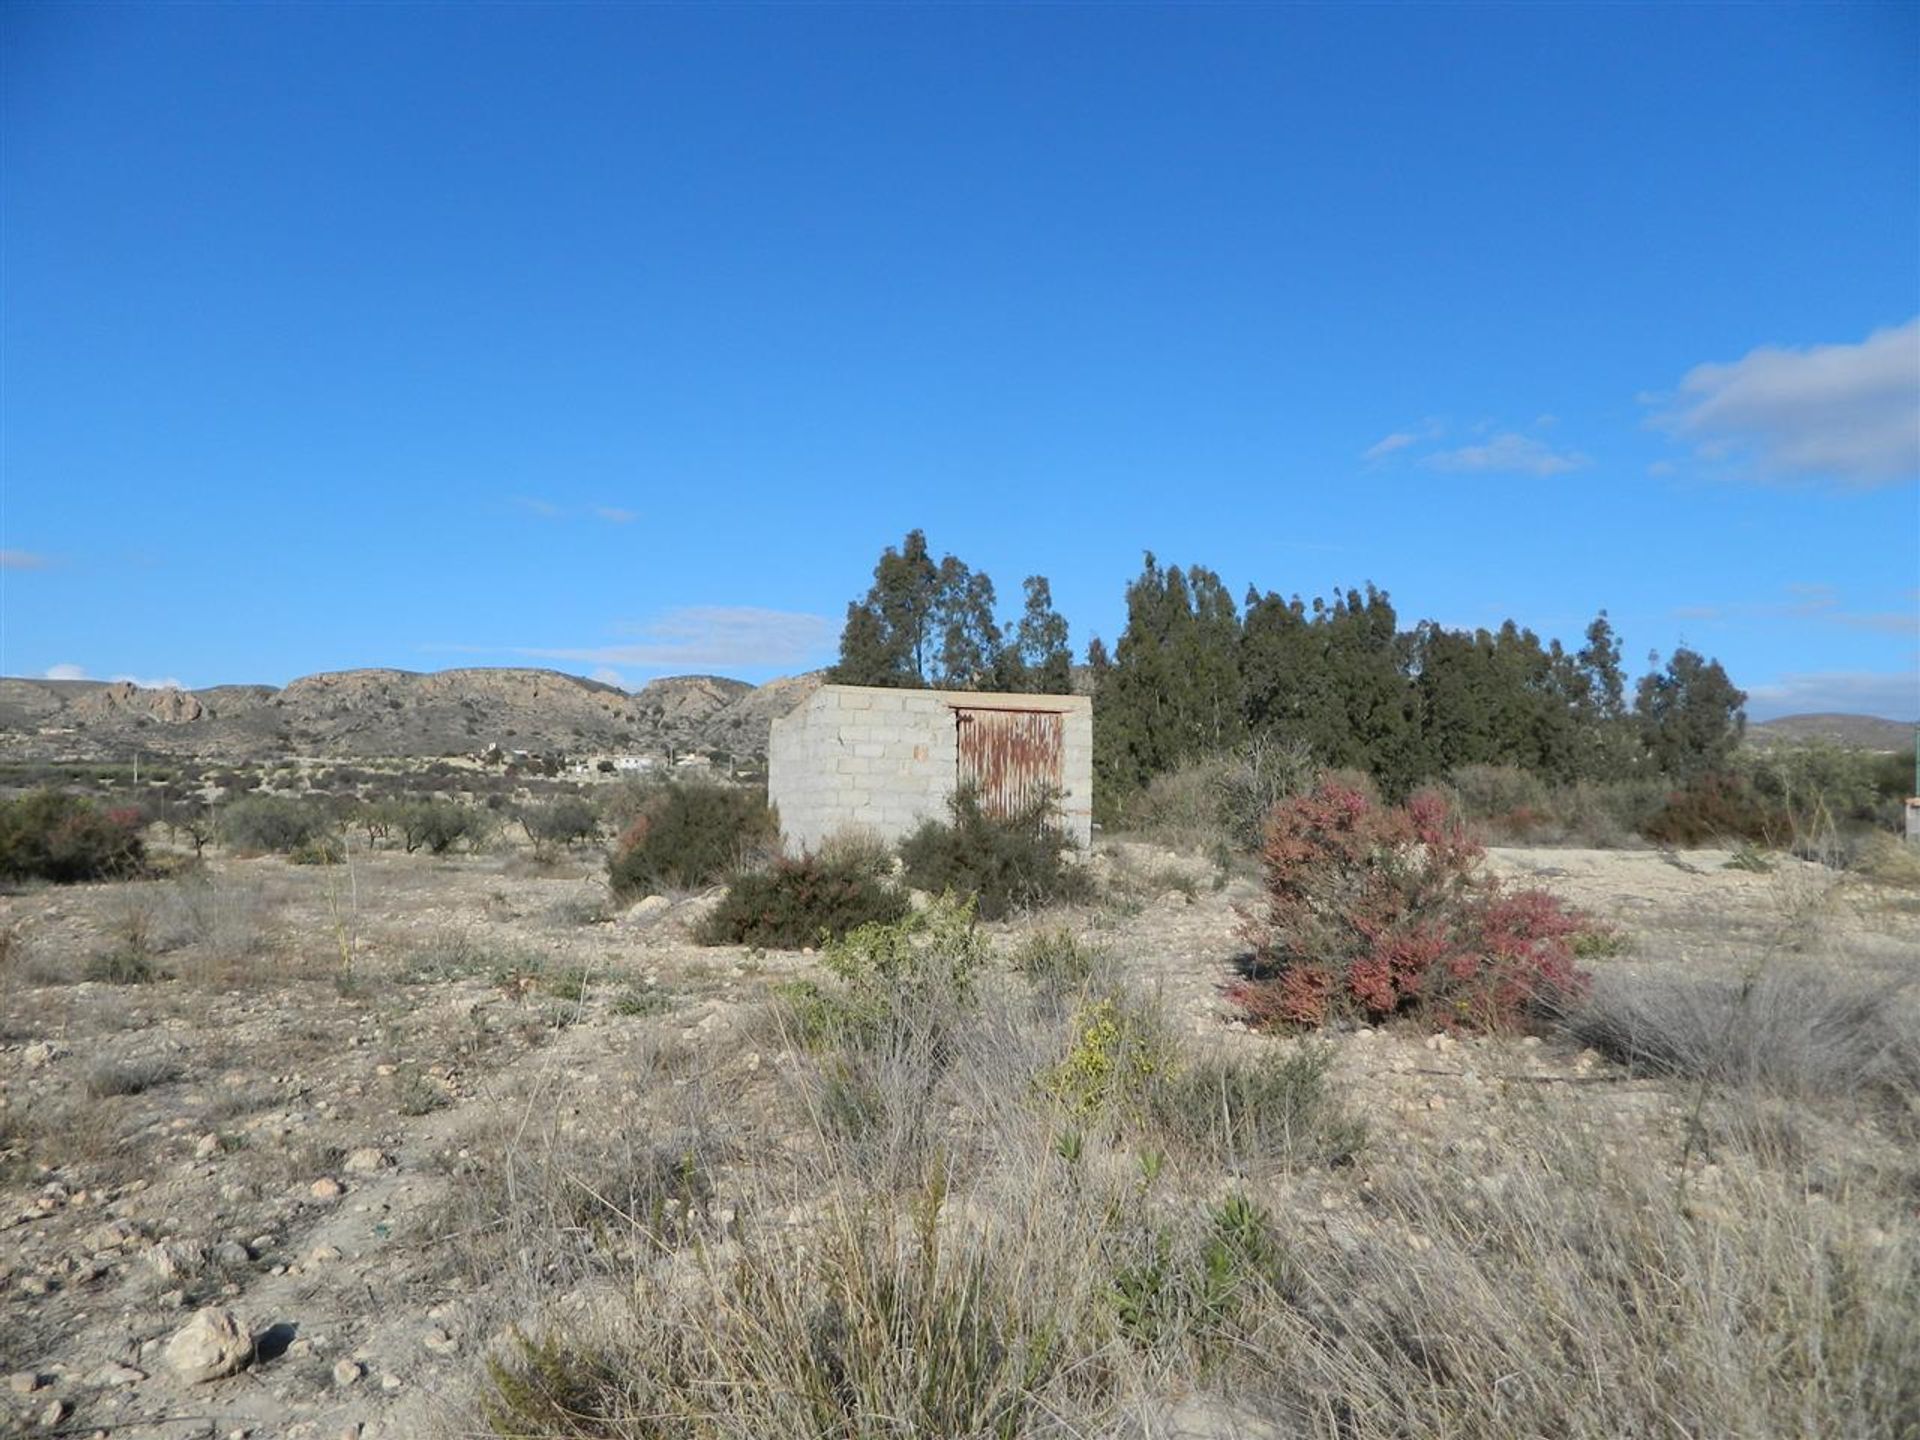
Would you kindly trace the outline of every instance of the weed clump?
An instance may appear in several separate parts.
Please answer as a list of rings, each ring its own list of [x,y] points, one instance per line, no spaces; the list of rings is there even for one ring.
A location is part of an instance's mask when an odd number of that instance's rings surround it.
[[[1089,875],[1074,862],[1074,842],[1059,825],[1052,796],[1042,796],[1006,817],[993,815],[984,808],[977,793],[963,787],[949,799],[950,821],[927,820],[901,843],[901,854],[909,881],[916,888],[936,893],[949,891],[976,896],[981,919],[999,919],[1016,910],[1087,898],[1093,892]]]
[[[333,820],[320,804],[283,796],[255,795],[234,801],[219,817],[219,835],[234,850],[290,854],[331,835]]]

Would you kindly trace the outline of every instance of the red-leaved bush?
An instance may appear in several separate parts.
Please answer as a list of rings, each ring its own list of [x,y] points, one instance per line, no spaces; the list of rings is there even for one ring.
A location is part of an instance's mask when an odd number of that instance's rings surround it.
[[[1535,1002],[1566,997],[1587,981],[1574,963],[1573,940],[1596,926],[1545,891],[1510,891],[1481,869],[1482,850],[1438,793],[1419,791],[1403,806],[1385,806],[1349,786],[1325,781],[1311,793],[1281,801],[1270,814],[1262,855],[1267,896],[1264,914],[1248,917],[1248,936],[1255,948],[1254,977],[1234,987],[1233,998],[1254,1023],[1317,1026],[1340,1017],[1376,1020],[1411,1014],[1447,1028],[1496,1029],[1517,1025]]]

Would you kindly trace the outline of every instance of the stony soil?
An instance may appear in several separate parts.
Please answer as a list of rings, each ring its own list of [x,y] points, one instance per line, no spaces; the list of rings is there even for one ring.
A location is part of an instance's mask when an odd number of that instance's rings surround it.
[[[439,860],[379,853],[342,870],[294,867],[274,858],[213,860],[202,878],[40,890],[0,898],[0,1253],[0,1425],[28,1433],[401,1437],[433,1432],[472,1383],[487,1345],[510,1315],[428,1225],[465,1181],[467,1147],[560,1113],[591,1123],[663,1085],[750,1099],[783,1064],[762,1003],[771,982],[812,970],[811,955],[699,948],[687,934],[711,897],[655,897],[621,912],[610,906],[590,856],[543,868],[519,853]],[[1733,869],[1718,852],[1507,850],[1490,856],[1495,870],[1553,889],[1619,928],[1627,948],[1596,966],[1749,967],[1782,947],[1838,945],[1846,954],[1920,966],[1920,902],[1790,860],[1766,875]],[[1497,1154],[1513,1098],[1547,1088],[1575,1096],[1631,1144],[1635,1124],[1677,1104],[1674,1095],[1549,1040],[1456,1040],[1391,1029],[1337,1036],[1341,1076],[1367,1096],[1377,1135],[1363,1162],[1280,1199],[1340,1225],[1359,1191],[1382,1180],[1411,1148]],[[1117,840],[1101,846],[1102,903],[995,929],[1067,924],[1100,940],[1195,1033],[1233,1046],[1283,1043],[1243,1032],[1222,996],[1242,952],[1237,913],[1258,897],[1249,874],[1217,880],[1203,863]],[[255,1341],[253,1362],[229,1378],[190,1384],[170,1365],[165,1344],[203,1306],[232,1311]],[[149,984],[88,979],[108,957],[133,953],[154,970]]]

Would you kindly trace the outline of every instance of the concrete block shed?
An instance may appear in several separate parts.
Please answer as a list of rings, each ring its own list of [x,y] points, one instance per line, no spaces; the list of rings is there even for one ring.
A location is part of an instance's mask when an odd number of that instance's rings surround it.
[[[1083,849],[1090,844],[1092,807],[1092,713],[1087,697],[900,689],[824,684],[792,712],[772,722],[768,748],[769,792],[789,847],[812,850],[837,831],[859,826],[894,842],[929,818],[946,818],[948,799],[961,783],[973,783],[991,813],[1016,808],[1045,785],[1055,792],[1065,830]]]

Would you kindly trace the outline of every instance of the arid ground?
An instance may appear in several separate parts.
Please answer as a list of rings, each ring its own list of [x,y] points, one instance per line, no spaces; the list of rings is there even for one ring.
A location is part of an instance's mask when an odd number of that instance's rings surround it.
[[[1915,1434],[1914,1324],[1920,1113],[1901,1073],[1810,1054],[1746,1066],[1588,1041],[1650,1007],[1732,1003],[1701,1023],[1779,1026],[1778,1045],[1822,1045],[1807,1017],[1836,996],[1908,1028],[1920,973],[1920,893],[1781,857],[1763,874],[1719,851],[1499,850],[1488,863],[1558,893],[1614,926],[1618,941],[1586,961],[1609,1015],[1527,1036],[1457,1038],[1392,1027],[1333,1034],[1325,1082],[1296,1133],[1241,1147],[1028,1104],[1073,1048],[1086,975],[1159,1023],[1186,1059],[1251,1064],[1321,1043],[1248,1032],[1223,995],[1244,950],[1236,910],[1258,903],[1258,879],[1136,842],[1099,845],[1100,900],[985,928],[984,1018],[908,1114],[884,1094],[862,1126],[834,1120],[837,1070],[805,1044],[780,985],[820,974],[816,955],[698,946],[688,933],[710,896],[611,903],[597,852],[537,865],[523,849],[454,858],[355,853],[346,867],[220,856],[165,880],[28,889],[0,899],[0,1371],[0,1423],[24,1433],[326,1437],[538,1432],[498,1395],[548,1335],[595,1357],[634,1356],[655,1327],[718,1326],[734,1338],[677,1365],[772,1387],[747,1331],[777,1350],[781,1307],[841,1238],[933,1225],[982,1265],[977,1304],[1021,1336],[1032,1297],[996,1290],[1008,1232],[1030,1285],[1072,1289],[1034,1239],[1096,1190],[1106,1215],[1137,1205],[1148,1244],[1177,1257],[1185,1225],[1239,1196],[1291,1260],[1212,1349],[1190,1305],[1123,1264],[1071,1302],[1086,1344],[1028,1348],[1014,1401],[928,1400],[918,1420],[813,1433],[932,1434],[940,1416],[983,1433],[1214,1436],[1529,1433],[1668,1434]],[[230,1377],[190,1384],[168,1360],[167,1340],[204,1307],[232,1312],[254,1345],[251,1362]],[[786,1412],[743,1390],[706,1414],[649,1427],[630,1388],[623,1420],[574,1434],[748,1434]],[[589,1410],[622,1384],[597,1371],[568,1404]],[[1005,1221],[1059,1186],[1052,1217]],[[1055,974],[1031,961],[1050,947],[1082,957]],[[1327,1139],[1334,1110],[1364,1141]]]

